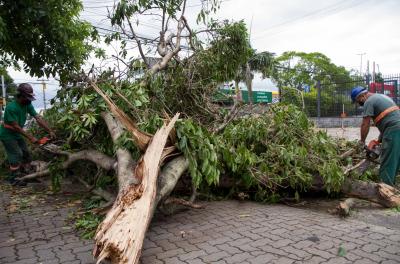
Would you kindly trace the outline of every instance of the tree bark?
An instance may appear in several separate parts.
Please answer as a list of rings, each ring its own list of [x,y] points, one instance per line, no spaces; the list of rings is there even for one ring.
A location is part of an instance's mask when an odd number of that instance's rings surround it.
[[[120,190],[131,184],[139,184],[138,180],[133,176],[134,169],[136,164],[132,158],[131,153],[127,150],[119,147],[116,151],[117,161],[118,159],[117,168],[118,182]],[[115,119],[110,113],[106,112],[102,112],[101,115],[106,124],[109,131],[114,144],[117,144],[119,138],[124,132],[121,122],[119,122],[119,119]]]
[[[365,182],[356,180],[346,180],[342,187],[341,191],[348,196],[362,199],[374,202],[388,208],[391,208],[400,206],[400,191],[386,184],[382,183]]]
[[[158,181],[158,189],[152,211],[154,212],[158,204],[164,200],[169,196],[172,191],[175,187],[182,174],[188,169],[189,163],[187,159],[183,156],[179,156],[168,163],[164,166],[160,174]]]
[[[85,160],[90,161],[94,163],[100,167],[106,170],[111,170],[115,169],[116,164],[116,160],[96,150],[84,150],[74,153],[69,153],[64,151],[60,151],[59,154],[67,155],[67,160],[61,164],[61,169],[65,169],[72,165],[75,162],[79,160]],[[41,171],[37,172],[18,178],[20,180],[24,180],[36,178],[45,176],[51,173],[47,165],[45,169]]]
[[[253,97],[252,82],[253,78],[249,63],[246,63],[245,76],[245,80],[248,91],[248,97],[249,103],[251,106],[254,102],[253,101]]]

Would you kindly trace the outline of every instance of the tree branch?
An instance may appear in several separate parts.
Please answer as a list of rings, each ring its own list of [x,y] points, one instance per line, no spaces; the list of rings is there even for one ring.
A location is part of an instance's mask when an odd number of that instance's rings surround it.
[[[116,167],[116,160],[96,150],[92,150],[84,150],[74,153],[67,153],[67,160],[61,164],[61,168],[64,169],[68,168],[70,165],[79,160],[85,160],[90,161],[94,163],[100,167],[106,170],[114,170]],[[18,178],[20,180],[24,180],[36,178],[45,176],[51,173],[47,165],[45,170],[34,173]],[[65,155],[64,151],[62,154]]]
[[[218,133],[222,131],[236,116],[238,114],[240,107],[239,108],[240,104],[238,103],[236,103],[232,108],[229,113],[225,116],[223,123],[214,130],[214,133]]]
[[[182,16],[182,18],[184,22],[185,26],[189,33],[189,37],[188,35],[189,41],[190,46],[194,52],[195,50],[196,52],[196,48],[194,46],[193,39],[193,35],[194,35],[189,25],[185,16]]]
[[[185,24],[182,18],[181,18],[178,23],[178,31],[177,29],[175,48],[167,53],[161,60],[161,61],[152,66],[148,74],[153,75],[162,70],[166,68],[167,64],[169,63],[172,58],[178,54],[181,48],[180,46],[181,38],[181,34]]]
[[[150,68],[150,66],[143,51],[142,47],[141,42],[138,38],[129,19],[127,16],[125,16],[127,21],[132,34],[133,39],[136,41],[138,48],[140,54],[147,68]],[[123,28],[122,26],[121,28]]]

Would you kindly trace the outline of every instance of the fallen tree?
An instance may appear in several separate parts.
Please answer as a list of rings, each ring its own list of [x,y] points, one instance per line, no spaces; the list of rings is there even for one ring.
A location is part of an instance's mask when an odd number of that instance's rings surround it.
[[[58,156],[57,167],[52,162],[43,171],[23,177],[27,179],[48,175],[56,168],[64,169],[78,162],[92,162],[103,171],[102,177],[106,180],[95,180],[88,169],[80,175],[89,186],[114,188],[119,195],[97,231],[93,254],[99,260],[108,259],[115,263],[138,263],[146,230],[157,207],[173,202],[193,206],[196,190],[212,192],[228,186],[231,192],[256,201],[269,201],[271,197],[298,196],[313,189],[336,192],[375,201],[385,206],[392,207],[399,203],[397,190],[378,183],[360,182],[361,176],[354,173],[345,173],[346,168],[352,167],[357,161],[348,150],[354,147],[349,143],[333,140],[324,133],[315,131],[304,113],[293,105],[277,105],[269,107],[265,114],[237,117],[237,108],[229,111],[213,103],[212,97],[220,83],[233,79],[254,52],[249,46],[247,30],[243,22],[207,22],[207,30],[195,32],[188,24],[185,14],[186,1],[171,0],[167,1],[123,1],[117,4],[111,15],[112,24],[121,31],[109,37],[119,39],[121,35],[134,42],[140,56],[132,59],[124,52],[115,56],[117,63],[115,69],[104,71],[93,67],[88,74],[80,73],[58,93],[52,108],[46,113],[56,127],[59,137],[68,139],[63,146],[47,150]],[[141,40],[132,21],[136,15],[156,10],[160,10],[161,31],[156,48],[148,44],[148,48],[153,48],[160,58],[155,59],[145,56]],[[187,193],[193,193],[190,202],[169,197],[179,181]],[[207,7],[215,8],[218,1],[210,1],[210,6],[204,5],[199,20],[206,20]],[[206,34],[210,41],[203,44],[200,38],[200,34]],[[189,54],[181,51],[183,42],[189,45]],[[184,182],[181,178],[187,172],[192,182]],[[127,52],[129,43],[125,42],[122,49]],[[132,78],[135,72],[141,78]],[[126,65],[124,69],[119,68],[121,64]],[[177,28],[172,32],[172,25]]]

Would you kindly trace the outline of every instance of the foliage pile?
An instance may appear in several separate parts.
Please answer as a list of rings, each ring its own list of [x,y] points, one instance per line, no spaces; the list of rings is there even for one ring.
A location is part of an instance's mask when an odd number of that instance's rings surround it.
[[[316,176],[321,176],[324,182],[324,186],[327,191],[339,191],[344,179],[343,167],[347,161],[342,161],[339,156],[343,152],[344,144],[349,144],[331,138],[324,132],[315,130],[312,123],[308,120],[305,114],[294,105],[272,105],[266,114],[261,116],[252,116],[238,119],[227,126],[222,134],[217,135],[210,133],[199,124],[189,120],[182,121],[178,126],[179,147],[188,159],[190,163],[190,173],[198,187],[202,182],[209,185],[217,183],[220,175],[226,175],[233,178],[241,190],[256,191],[255,199],[263,199],[263,197],[289,189],[300,192],[305,191],[311,187]]]

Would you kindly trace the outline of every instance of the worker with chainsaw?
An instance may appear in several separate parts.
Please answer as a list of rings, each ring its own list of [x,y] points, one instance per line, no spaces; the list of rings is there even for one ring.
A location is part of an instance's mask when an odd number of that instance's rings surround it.
[[[20,176],[30,168],[31,156],[23,137],[27,138],[30,142],[34,144],[38,143],[38,139],[23,129],[27,118],[27,114],[35,118],[38,124],[50,134],[51,138],[55,138],[55,133],[50,129],[48,125],[42,117],[38,115],[31,103],[35,99],[31,84],[23,83],[18,86],[17,91],[16,100],[8,104],[7,104],[4,115],[3,123],[0,127],[0,139],[6,151],[10,170],[7,179],[12,185],[26,185],[26,183],[16,180],[16,178]]]
[[[382,182],[390,185],[394,185],[396,176],[400,168],[400,113],[399,108],[391,98],[385,95],[372,93],[368,92],[368,90],[362,87],[356,87],[352,89],[351,96],[353,102],[357,102],[361,106],[363,106],[363,118],[361,128],[361,142],[365,147],[365,141],[369,132],[371,118],[379,130],[380,134],[378,141],[381,145],[380,166],[379,175]]]

